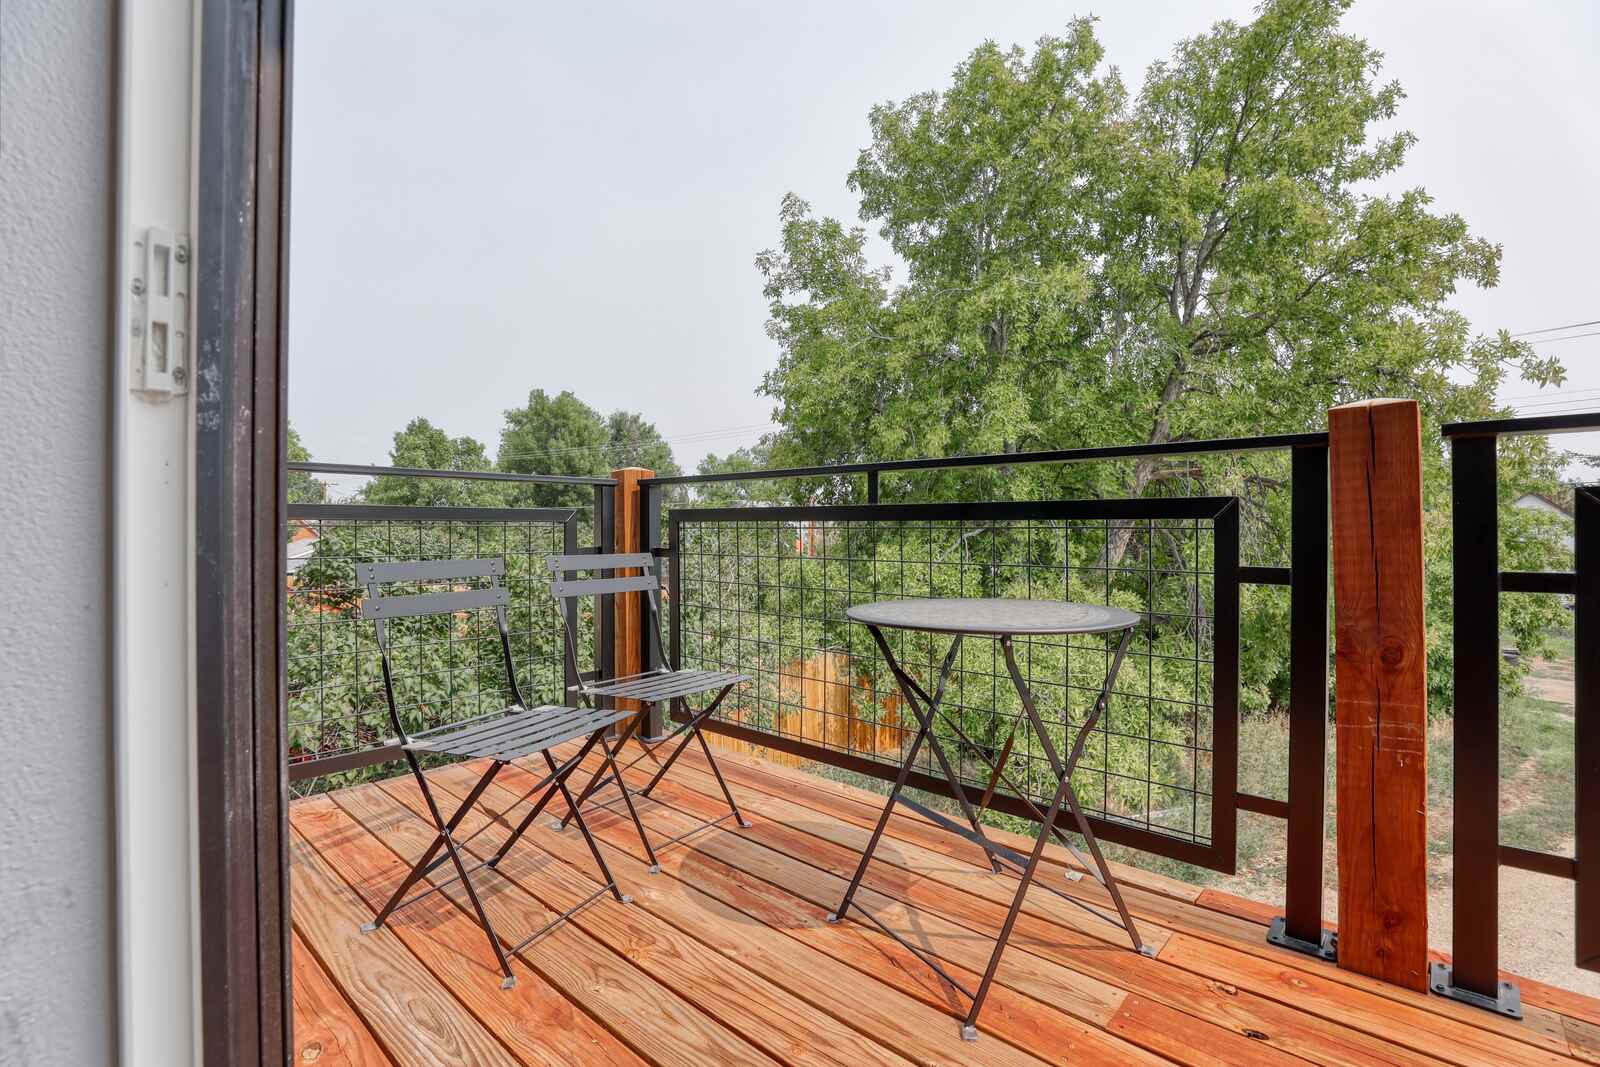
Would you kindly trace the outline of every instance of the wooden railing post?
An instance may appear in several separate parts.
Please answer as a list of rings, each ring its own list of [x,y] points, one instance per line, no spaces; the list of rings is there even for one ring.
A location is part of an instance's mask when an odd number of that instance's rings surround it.
[[[621,677],[640,673],[646,669],[645,641],[650,640],[642,593],[631,592],[613,595],[613,653],[616,676]],[[639,484],[639,480],[655,476],[654,471],[637,466],[612,470],[611,475],[616,481],[614,515],[613,550],[618,553],[634,553],[647,550],[648,546],[642,544],[640,519],[645,495]],[[616,701],[618,709],[636,711],[643,706],[637,701],[620,699]],[[638,568],[615,570],[617,577],[641,574]],[[641,731],[648,735],[657,735],[660,731],[647,724]]]
[[[1329,414],[1336,651],[1337,841],[1339,884],[1338,966],[1418,991],[1428,989],[1426,806],[1426,655],[1424,621],[1420,410],[1416,401],[1378,399],[1333,408]]]

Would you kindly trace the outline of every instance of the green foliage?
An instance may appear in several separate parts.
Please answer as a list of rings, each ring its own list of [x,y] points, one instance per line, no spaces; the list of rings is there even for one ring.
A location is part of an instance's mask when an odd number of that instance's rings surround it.
[[[286,495],[288,503],[320,503],[326,498],[326,486],[311,473],[302,471],[289,471],[287,477]],[[294,427],[289,425],[287,431],[286,459],[291,462],[308,462],[313,458]]]
[[[1401,167],[1414,137],[1377,130],[1396,116],[1403,92],[1378,78],[1381,57],[1365,40],[1340,32],[1345,1],[1277,0],[1246,25],[1223,21],[1152,66],[1136,95],[1107,67],[1089,19],[1027,51],[983,43],[955,70],[949,86],[871,110],[872,139],[849,176],[861,210],[907,268],[903,283],[866,257],[866,230],[815,216],[798,196],[783,199],[780,246],[757,257],[780,361],[762,382],[783,428],[771,445],[777,465],[1197,439],[1322,429],[1327,407],[1377,395],[1417,397],[1428,424],[1494,415],[1494,391],[1510,370],[1539,385],[1562,381],[1561,366],[1504,333],[1477,337],[1449,301],[1459,285],[1494,286],[1502,252],[1454,214],[1436,213],[1422,188],[1380,197],[1371,184]],[[1234,492],[1255,482],[1254,536],[1262,545],[1287,544],[1287,506],[1267,501],[1270,475],[1250,459],[1180,466],[1149,459],[1129,464],[936,472],[884,485],[885,499],[1031,498]],[[1448,648],[1448,476],[1444,444],[1430,432],[1426,450],[1432,686],[1436,706],[1449,707],[1451,676],[1438,654]],[[1512,446],[1504,485],[1548,484],[1556,470],[1544,443]],[[1245,672],[1273,690],[1282,683],[1265,664],[1285,659],[1285,630],[1263,625]],[[1548,536],[1505,508],[1509,560],[1535,560],[1552,551]],[[1509,629],[1531,649],[1559,610],[1548,603],[1508,607]],[[846,500],[855,488],[845,482],[788,486],[797,498]],[[1124,542],[1106,549],[1114,562],[1128,549]]]
[[[505,483],[469,479],[413,478],[385,475],[375,479],[362,490],[360,495],[365,502],[375,504],[418,506],[489,507],[504,506],[507,493]],[[411,420],[403,430],[396,433],[389,455],[389,465],[399,467],[459,471],[491,471],[493,467],[482,444],[469,436],[452,437],[422,416]]]
[[[506,410],[496,466],[504,472],[567,475],[592,475],[605,472],[604,456],[609,434],[599,414],[568,390],[552,397],[541,389],[533,389],[525,406]],[[592,497],[586,488],[538,485],[516,485],[511,492],[512,504],[522,507],[581,506],[592,504]]]
[[[618,410],[606,418],[567,390],[553,397],[541,389],[533,389],[524,407],[507,410],[498,455],[498,469],[508,472],[587,476],[604,475],[621,466],[644,466],[665,477],[681,473],[669,447],[655,426],[637,413]],[[517,506],[586,506],[593,501],[588,488],[521,484],[511,489],[511,502]]]
[[[768,481],[739,481],[702,483],[696,486],[693,507],[725,507],[778,502],[782,499],[780,483]],[[747,473],[772,466],[770,446],[763,443],[737,449],[722,456],[708,454],[698,464],[697,473],[701,475]]]

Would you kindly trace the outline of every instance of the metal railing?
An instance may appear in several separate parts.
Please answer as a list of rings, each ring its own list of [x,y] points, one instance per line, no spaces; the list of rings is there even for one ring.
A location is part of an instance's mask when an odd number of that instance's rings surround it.
[[[1147,623],[1143,672],[1146,689],[1119,692],[1100,738],[1098,764],[1079,771],[1081,794],[1100,797],[1096,834],[1168,857],[1231,873],[1236,865],[1236,810],[1286,820],[1285,915],[1273,929],[1274,942],[1327,956],[1335,951],[1321,917],[1328,715],[1328,437],[1323,432],[1251,438],[848,464],[642,480],[641,539],[668,569],[673,666],[709,661],[756,675],[755,695],[706,729],[860,773],[892,779],[901,734],[874,658],[842,622],[845,602],[947,589],[1139,600],[1143,580],[1146,614],[1171,617],[1166,628]],[[1190,498],[941,504],[881,504],[882,475],[951,469],[1194,457],[1264,451],[1290,452],[1288,566],[1240,563],[1234,502]],[[1237,789],[1239,590],[1251,585],[1289,589],[1289,781],[1284,800]],[[662,492],[669,486],[817,478],[836,487],[861,478],[865,505],[671,510],[663,539]],[[1063,727],[1084,710],[1067,701],[1084,693],[1066,661],[1096,650],[1036,642],[1033,684],[1056,695],[1056,722]],[[842,652],[849,671],[833,682],[839,707],[811,726],[793,714],[803,701],[785,691],[806,684],[804,664],[818,653]],[[993,665],[963,664],[974,699],[962,710],[985,739],[1003,735],[1010,722]],[[1094,566],[1092,545],[1118,530],[1138,541],[1137,566]],[[934,553],[970,543],[969,530],[998,525],[1006,534],[985,533],[990,559],[931,566]],[[1156,567],[1162,580],[1204,586],[1203,609],[1166,610],[1158,600]],[[1216,542],[1203,568],[1166,542],[1183,525],[1200,541],[1199,523]],[[1174,662],[1190,670],[1188,695],[1169,700],[1155,693],[1153,682]],[[941,530],[914,559],[900,550],[903,530]],[[990,806],[1019,815],[1027,811],[1022,799],[996,789]],[[1028,554],[1039,535],[1062,550],[1047,561]],[[1198,727],[1204,709],[1210,727],[1174,735],[1179,709]],[[779,594],[815,597],[816,607],[777,606]],[[1189,626],[1181,655],[1160,647]],[[942,793],[940,776],[923,774],[913,784]],[[1201,620],[1216,628],[1205,641],[1194,630]],[[1101,582],[1094,591],[1073,582],[1093,575]]]
[[[1452,963],[1446,972],[1436,967],[1431,984],[1436,992],[1508,1014],[1515,1013],[1516,989],[1499,976],[1499,867],[1507,866],[1576,881],[1576,966],[1600,971],[1600,757],[1600,488],[1580,487],[1575,491],[1574,570],[1559,572],[1502,571],[1498,445],[1501,437],[1600,430],[1600,413],[1448,424],[1441,431],[1449,442],[1452,479],[1452,524],[1455,693],[1452,918]],[[1575,857],[1568,857],[1506,844],[1500,841],[1500,594],[1506,592],[1572,596],[1575,622],[1574,728],[1575,732]]]

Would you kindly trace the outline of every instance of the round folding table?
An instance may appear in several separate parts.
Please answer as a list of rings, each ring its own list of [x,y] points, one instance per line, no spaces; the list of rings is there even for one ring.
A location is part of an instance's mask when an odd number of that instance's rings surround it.
[[[964,1040],[977,1040],[976,1022],[1049,836],[1054,835],[1064,843],[1110,895],[1120,917],[1117,921],[1075,896],[1041,885],[1127,931],[1137,952],[1152,954],[1142,942],[1070,782],[1091,731],[1104,711],[1140,615],[1110,606],[1057,601],[992,598],[938,598],[883,601],[849,607],[846,617],[868,628],[920,726],[842,902],[827,920],[836,923],[853,905],[861,915],[925,962],[948,983],[968,996],[971,1006],[960,1031]],[[994,872],[1001,873],[1003,861],[1020,871],[1021,879],[980,984],[975,992],[954,978],[930,955],[889,928],[853,899],[896,803],[903,804],[982,848]],[[1049,806],[1043,813],[1006,774],[1006,764],[1023,719],[1019,717],[991,769],[990,780],[979,806],[973,806],[933,727],[936,720],[946,725],[972,752],[984,753],[940,707],[965,637],[998,639],[1028,722],[1058,782]],[[1015,637],[1084,635],[1120,634],[1103,686],[1063,761],[1017,664],[1013,643]],[[1042,824],[1032,852],[1027,856],[990,840],[984,833],[979,816],[1000,783],[1006,784]],[[931,696],[898,662],[883,631],[918,631],[952,636]],[[900,795],[925,741],[970,825],[970,831],[944,815]],[[1090,854],[1086,858],[1055,823],[1065,803]]]

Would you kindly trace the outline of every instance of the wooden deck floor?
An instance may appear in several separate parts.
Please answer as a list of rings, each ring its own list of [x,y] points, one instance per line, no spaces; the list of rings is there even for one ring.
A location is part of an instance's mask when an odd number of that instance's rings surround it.
[[[957,1033],[964,1002],[909,953],[861,921],[826,925],[882,803],[878,797],[746,756],[721,758],[753,828],[716,827],[663,854],[664,872],[648,874],[631,823],[598,810],[590,819],[632,904],[603,900],[516,958],[517,988],[502,992],[492,954],[458,885],[411,907],[375,935],[357,932],[432,835],[414,781],[400,778],[297,801],[292,806],[295,1064],[350,1064],[775,1064],[904,1067],[911,1064],[1539,1064],[1600,1063],[1600,1001],[1525,982],[1526,1020],[1513,1022],[1439,998],[1408,993],[1266,945],[1262,906],[1124,868],[1127,899],[1157,958],[1134,955],[1120,932],[1041,889],[1031,894],[981,1020],[982,1040],[968,1045]],[[990,874],[973,847],[912,815],[894,818],[858,899],[888,924],[925,947],[969,985],[980,974],[1015,881]],[[597,880],[579,833],[556,834],[540,821],[496,874],[485,871],[476,883],[493,919],[513,940],[594,890]],[[651,829],[668,836],[724,809],[703,759],[688,753],[641,811]],[[462,828],[480,857],[507,833],[505,822],[472,815]],[[1097,884],[1068,878],[1064,852],[1052,851],[1044,876],[1089,900],[1104,897]],[[534,779],[509,768],[485,798],[492,811],[505,809]],[[437,789],[458,798],[476,775],[470,765],[435,771]]]

